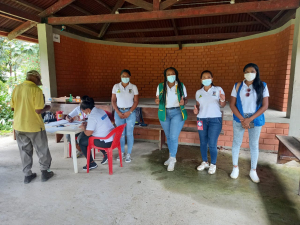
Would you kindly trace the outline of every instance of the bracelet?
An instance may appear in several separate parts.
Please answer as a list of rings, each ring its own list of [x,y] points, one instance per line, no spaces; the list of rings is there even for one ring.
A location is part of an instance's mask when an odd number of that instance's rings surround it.
[[[132,111],[128,111],[130,112],[131,115],[132,113]]]
[[[225,100],[221,100],[220,98],[220,102],[225,102]]]

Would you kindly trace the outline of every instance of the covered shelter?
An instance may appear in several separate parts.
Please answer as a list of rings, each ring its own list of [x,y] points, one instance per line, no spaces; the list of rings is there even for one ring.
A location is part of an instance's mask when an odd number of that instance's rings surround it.
[[[193,112],[196,91],[200,88],[200,75],[203,70],[210,70],[214,75],[214,83],[223,88],[228,102],[234,83],[243,80],[243,67],[250,62],[255,63],[259,66],[262,80],[268,84],[270,94],[269,108],[266,112],[266,124],[262,129],[259,141],[264,163],[276,160],[276,156],[267,153],[277,153],[279,146],[277,135],[297,137],[300,142],[300,121],[298,115],[300,108],[300,0],[104,0],[0,0],[0,35],[27,41],[38,43],[40,48],[41,73],[43,82],[43,90],[47,102],[51,102],[53,112],[61,109],[66,115],[78,105],[53,102],[53,98],[72,95],[77,96],[89,95],[95,99],[96,106],[112,112],[111,100],[112,86],[120,81],[120,72],[124,69],[128,69],[132,72],[131,82],[138,86],[141,107],[146,124],[159,125],[157,113],[158,107],[154,102],[157,85],[162,82],[164,69],[171,66],[179,71],[180,80],[186,85],[189,102],[187,106],[188,116],[185,126],[179,137],[179,142],[185,150],[190,150],[190,145],[199,146],[198,132],[194,132],[197,119]],[[296,224],[299,217],[299,200],[291,199],[294,180],[288,180],[289,174],[295,175],[287,169],[282,167],[271,168],[265,165],[261,173],[268,182],[254,187],[244,181],[237,183],[229,182],[225,171],[232,168],[230,159],[224,153],[220,158],[222,165],[218,179],[209,178],[211,183],[205,182],[207,177],[195,173],[194,169],[186,165],[194,165],[199,158],[194,151],[190,156],[180,152],[180,170],[169,177],[162,175],[162,168],[158,169],[162,153],[157,150],[148,155],[137,151],[136,165],[125,168],[126,172],[134,174],[138,180],[133,176],[124,177],[119,167],[114,178],[99,181],[104,186],[114,186],[107,192],[110,196],[104,197],[104,202],[112,205],[115,211],[102,216],[98,215],[90,221],[95,223],[104,218],[112,224],[122,224],[122,220],[113,214],[125,209],[110,197],[124,188],[128,192],[137,192],[141,197],[127,197],[121,200],[122,205],[131,206],[132,202],[139,206],[129,209],[133,216],[123,215],[127,224],[198,224],[195,215],[200,216],[200,212],[193,209],[194,200],[199,203],[207,196],[213,200],[207,204],[210,214],[216,212],[212,202],[218,202],[223,211],[215,217],[218,225],[224,218],[224,224],[232,224],[230,218],[234,218],[237,211],[243,208],[252,210],[240,214],[233,223],[252,224],[256,215],[252,208],[259,209],[259,224],[282,224]],[[49,202],[55,206],[57,200],[64,198],[82,205],[83,198],[92,199],[86,192],[94,183],[82,174],[77,174],[76,185],[84,179],[83,186],[72,192],[73,184],[65,178],[70,175],[66,168],[59,176],[65,183],[63,194],[56,192]],[[147,146],[137,142],[135,148],[150,151],[157,148],[156,142],[162,143],[165,138],[163,132],[137,126],[134,131],[135,139],[150,142]],[[227,103],[223,111],[223,130],[218,142],[219,149],[223,150],[232,146],[233,136],[232,113]],[[82,220],[79,214],[72,212],[66,202],[59,207],[50,209],[53,215],[62,209],[67,209],[69,217],[63,222],[64,215],[59,214],[45,223],[72,224]],[[150,188],[148,192],[168,206],[180,202],[190,211],[182,219],[187,223],[180,222],[175,214],[181,210],[178,204],[173,210],[162,206],[135,184]],[[163,197],[170,194],[169,190],[182,195],[174,200]],[[247,200],[240,203],[230,197],[237,188],[241,188],[234,197]],[[162,218],[157,223],[152,221],[145,211]],[[249,137],[245,136],[241,147],[249,150]],[[53,154],[59,158],[60,153],[52,138],[50,143],[57,151]],[[37,199],[43,195],[41,186],[37,186]],[[95,196],[101,198],[104,192],[91,191]],[[200,196],[197,191],[200,184],[204,195]],[[58,184],[50,182],[51,188],[56,189]],[[70,167],[71,162],[66,163],[59,159],[60,163]],[[13,192],[18,193],[21,188],[16,185]],[[222,193],[220,197],[210,190],[217,188],[216,193]],[[207,217],[203,217],[206,224],[212,221]],[[164,189],[156,183],[157,180],[162,182]],[[280,181],[281,177],[286,183],[284,188]],[[4,191],[10,190],[9,185],[5,184]],[[261,213],[263,206],[266,210],[266,216]],[[186,201],[186,193],[193,197]],[[91,218],[92,212],[84,212]],[[95,179],[99,178],[94,174],[90,174]],[[290,191],[285,195],[285,188]],[[101,205],[101,210],[108,210]],[[169,153],[163,151],[164,157]],[[261,198],[263,202],[254,201]],[[16,153],[8,153],[15,157]],[[120,179],[125,185],[119,184]],[[185,178],[176,180],[179,176]],[[169,218],[163,216],[169,213]]]

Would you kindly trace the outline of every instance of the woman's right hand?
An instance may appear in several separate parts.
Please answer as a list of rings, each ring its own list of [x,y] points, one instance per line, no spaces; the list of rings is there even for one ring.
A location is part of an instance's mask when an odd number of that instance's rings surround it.
[[[124,117],[124,114],[121,112],[119,111],[117,112],[118,116],[122,119],[126,119]]]
[[[159,98],[156,98],[155,101],[156,104],[159,104],[160,102]]]
[[[196,105],[194,105],[194,113],[196,116],[199,112],[199,111]]]

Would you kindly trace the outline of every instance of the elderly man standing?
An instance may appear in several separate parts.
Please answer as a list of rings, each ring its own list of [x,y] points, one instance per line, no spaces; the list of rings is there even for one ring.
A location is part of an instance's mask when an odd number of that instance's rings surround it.
[[[36,177],[36,173],[32,173],[31,169],[33,162],[32,156],[34,147],[39,158],[40,167],[42,174],[41,180],[46,181],[54,175],[50,168],[52,158],[48,146],[48,142],[44,124],[41,114],[51,109],[50,105],[45,105],[42,91],[38,86],[42,85],[40,75],[36,70],[32,70],[27,73],[26,81],[19,85],[13,90],[11,102],[11,107],[14,112],[14,127],[23,167],[23,171],[25,175],[24,183],[26,184],[31,182]]]

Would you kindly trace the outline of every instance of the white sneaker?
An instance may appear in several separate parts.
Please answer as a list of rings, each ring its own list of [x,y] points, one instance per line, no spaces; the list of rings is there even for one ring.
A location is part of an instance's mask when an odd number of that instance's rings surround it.
[[[208,171],[209,174],[215,174],[216,170],[216,165],[212,164],[211,163]]]
[[[127,163],[131,162],[131,159],[130,154],[127,154],[125,160],[126,164]]]
[[[249,177],[250,175],[251,180],[255,183],[259,183],[260,181],[260,180],[257,174],[256,170],[251,169],[250,172]]]
[[[201,166],[200,164],[197,168],[198,171],[203,171],[205,169],[209,168],[209,163],[203,161],[201,164]]]
[[[126,154],[122,153],[122,157],[123,161],[125,159],[125,155]],[[120,158],[118,154],[118,157],[115,159],[118,161],[120,161]]]
[[[171,158],[170,156],[168,160],[164,162],[164,165],[167,165],[165,166],[169,165]]]
[[[237,167],[233,167],[232,173],[231,173],[230,177],[233,179],[237,179],[239,175],[239,168]]]
[[[174,167],[176,162],[177,162],[175,157],[170,157],[170,160],[168,166],[167,171],[174,171]]]

